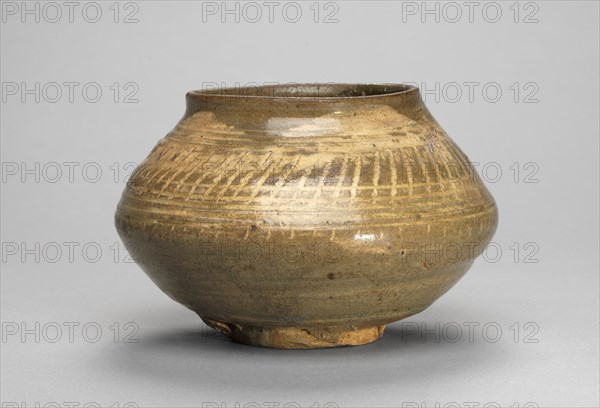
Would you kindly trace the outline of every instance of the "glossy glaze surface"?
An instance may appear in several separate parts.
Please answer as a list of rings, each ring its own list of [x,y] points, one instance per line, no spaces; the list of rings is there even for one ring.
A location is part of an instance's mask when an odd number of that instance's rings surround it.
[[[174,130],[162,139],[129,180],[116,212],[116,225],[122,239],[133,247],[138,264],[166,294],[199,314],[210,325],[241,342],[269,347],[306,348],[368,343],[380,337],[386,324],[422,311],[455,284],[490,240],[497,226],[497,211],[494,201],[465,156],[440,127],[423,104],[418,89],[403,85],[319,85],[309,84],[187,93],[187,111]]]

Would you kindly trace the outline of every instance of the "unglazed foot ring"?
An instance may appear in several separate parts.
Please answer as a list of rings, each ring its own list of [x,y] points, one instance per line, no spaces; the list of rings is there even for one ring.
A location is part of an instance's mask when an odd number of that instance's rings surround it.
[[[383,334],[385,326],[356,327],[352,326],[325,326],[309,328],[291,326],[275,327],[262,327],[221,321],[200,316],[203,321],[209,326],[231,338],[237,342],[249,345],[282,349],[305,349],[364,345],[378,340]]]

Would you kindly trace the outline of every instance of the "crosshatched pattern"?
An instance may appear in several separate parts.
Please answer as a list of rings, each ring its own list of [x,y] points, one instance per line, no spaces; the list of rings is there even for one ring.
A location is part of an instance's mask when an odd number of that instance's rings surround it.
[[[128,193],[133,207],[152,211],[152,203],[156,204],[156,214],[160,213],[159,209],[172,207],[184,210],[191,216],[195,213],[210,221],[209,211],[216,220],[244,218],[248,211],[265,213],[297,211],[331,214],[330,224],[346,224],[341,210],[351,216],[358,211],[363,213],[361,218],[366,225],[376,219],[413,218],[426,212],[430,214],[436,210],[443,216],[489,211],[489,199],[475,182],[478,177],[466,157],[439,128],[432,127],[426,134],[422,128],[413,134],[414,121],[407,119],[408,126],[394,129],[394,133],[402,136],[379,135],[370,139],[372,143],[362,143],[366,135],[339,135],[318,138],[312,150],[301,144],[301,139],[295,138],[291,141],[269,140],[257,149],[252,143],[252,137],[238,137],[238,141],[222,150],[215,148],[220,140],[229,140],[230,134],[240,133],[236,130],[221,134],[211,133],[209,139],[200,128],[194,141],[190,143],[190,125],[184,121],[160,143],[130,179]],[[185,137],[179,138],[180,128],[185,130]]]

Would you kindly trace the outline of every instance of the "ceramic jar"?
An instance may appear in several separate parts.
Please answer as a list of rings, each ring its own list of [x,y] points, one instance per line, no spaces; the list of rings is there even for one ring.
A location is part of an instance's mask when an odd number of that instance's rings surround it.
[[[197,313],[207,324],[242,343],[277,348],[309,348],[365,344],[382,336],[385,325],[423,311],[458,281],[489,242],[497,226],[497,207],[467,158],[428,112],[417,88],[407,85],[305,84],[188,92],[187,110],[175,128],[162,139],[131,176],[116,210],[116,225],[122,240],[135,250],[133,256],[144,271],[168,296]]]

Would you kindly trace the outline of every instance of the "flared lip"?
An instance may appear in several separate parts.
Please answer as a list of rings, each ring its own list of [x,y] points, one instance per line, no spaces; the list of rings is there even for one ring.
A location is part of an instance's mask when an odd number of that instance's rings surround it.
[[[325,101],[358,100],[416,95],[420,89],[413,85],[396,83],[278,83],[253,86],[215,87],[199,90],[189,91],[186,96],[192,99],[222,99],[238,100],[242,99],[253,100],[262,100],[266,99],[284,101]]]

